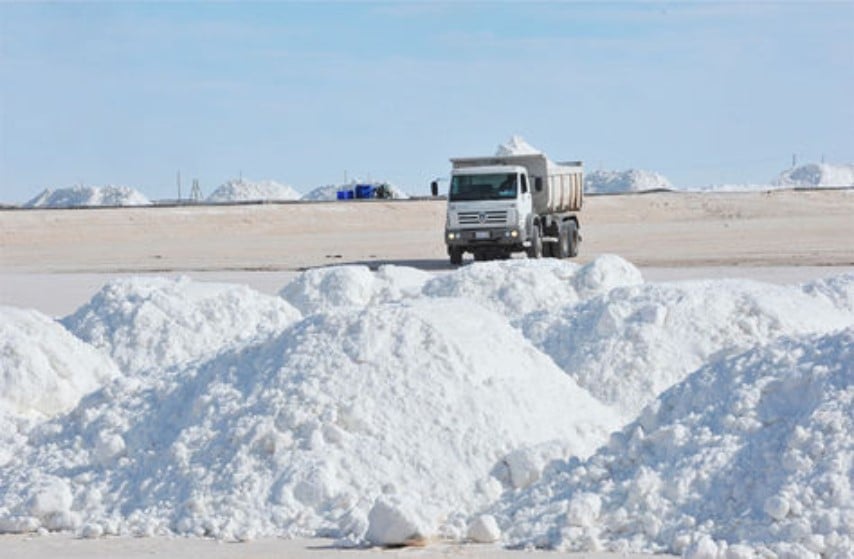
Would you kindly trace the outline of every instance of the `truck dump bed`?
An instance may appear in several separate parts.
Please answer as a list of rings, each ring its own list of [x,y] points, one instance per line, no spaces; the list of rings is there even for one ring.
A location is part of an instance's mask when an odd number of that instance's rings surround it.
[[[553,163],[543,154],[493,156],[450,159],[454,170],[475,167],[499,165],[509,165],[526,167],[530,179],[534,212],[538,214],[550,214],[581,210],[583,201],[583,166],[581,162]],[[541,182],[541,189],[536,188],[537,182]]]

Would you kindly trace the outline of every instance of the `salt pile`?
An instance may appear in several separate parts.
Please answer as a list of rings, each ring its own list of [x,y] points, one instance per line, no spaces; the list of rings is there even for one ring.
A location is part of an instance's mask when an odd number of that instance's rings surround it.
[[[736,356],[710,362],[663,395],[634,422],[612,437],[610,444],[585,463],[567,463],[524,492],[505,501],[498,514],[510,531],[508,541],[515,545],[533,545],[569,550],[606,550],[680,553],[689,558],[745,557],[850,557],[854,544],[854,502],[851,473],[854,446],[854,328],[831,334],[779,339]]]
[[[337,199],[337,193],[340,189],[340,187],[336,185],[327,185],[325,186],[318,187],[303,195],[300,199],[307,201],[332,201]]]
[[[497,498],[503,486],[489,474],[513,449],[564,437],[571,455],[589,456],[617,425],[616,416],[578,387],[502,319],[473,303],[449,299],[372,306],[366,309],[312,315],[275,338],[176,372],[154,384],[141,377],[120,379],[89,398],[69,416],[39,432],[26,452],[0,474],[0,525],[4,530],[77,529],[86,534],[119,533],[147,534],[173,532],[241,539],[262,535],[325,535],[384,544],[401,535],[400,525],[412,528],[406,539],[442,534],[462,538],[467,513]]]
[[[0,306],[0,409],[12,415],[38,419],[42,419],[66,412],[76,406],[80,398],[119,374],[115,364],[106,356],[66,331],[60,324],[38,311]]]
[[[633,418],[660,393],[714,357],[743,350],[785,335],[831,331],[854,323],[854,314],[842,301],[854,287],[854,274],[829,282],[818,282],[803,288],[772,285],[744,280],[726,280],[635,285],[616,289],[578,304],[532,313],[518,321],[526,336],[580,384],[605,403],[614,406],[628,420]]]
[[[150,200],[136,190],[129,187],[119,186],[89,187],[75,186],[75,187],[53,190],[48,188],[23,205],[27,208],[57,208],[107,206],[136,206],[151,205]]]
[[[327,185],[316,188],[302,196],[301,199],[305,201],[333,201],[338,199],[338,192],[344,190],[354,190],[358,184],[363,184],[362,181],[355,180],[346,184],[340,185]],[[386,182],[366,182],[365,184],[370,184],[376,187],[383,184],[391,199],[408,199],[409,195],[396,185]]]
[[[541,151],[527,143],[521,136],[514,135],[506,142],[499,145],[496,151],[496,156],[527,155],[533,155],[540,154]]]
[[[635,266],[616,256],[605,256],[583,266],[551,259],[477,263],[436,275],[402,267],[343,266],[304,272],[272,298],[243,287],[156,278],[113,281],[63,324],[83,339],[61,353],[70,360],[70,375],[86,375],[91,366],[79,347],[107,363],[111,355],[121,368],[78,391],[64,415],[28,425],[0,412],[5,457],[0,462],[0,531],[71,530],[86,538],[107,534],[184,534],[243,540],[263,536],[331,536],[343,544],[429,542],[436,538],[564,548],[684,552],[691,557],[749,558],[754,549],[769,557],[844,557],[854,532],[851,492],[854,273],[790,287],[743,281],[645,283]],[[59,324],[43,316],[26,336],[12,337],[0,356],[46,352],[54,342],[30,349],[30,341],[70,335]]]
[[[18,446],[24,443],[26,434],[35,423],[65,412],[75,407],[83,396],[95,390],[119,374],[116,365],[107,357],[75,337],[50,318],[36,311],[0,306],[0,466],[8,462],[15,453]]]
[[[671,190],[673,186],[667,178],[656,172],[633,169],[623,171],[612,171],[598,170],[585,174],[585,192],[593,194],[605,194],[647,191],[661,189]]]
[[[188,278],[137,277],[110,281],[89,302],[61,322],[81,339],[101,349],[112,357],[126,373],[155,368],[165,368],[203,358],[208,358],[223,350],[234,348],[277,333],[301,317],[300,313],[285,301],[259,293],[245,286],[192,281]]]
[[[207,198],[208,202],[216,203],[262,201],[278,201],[299,200],[302,195],[291,187],[272,180],[267,180],[256,182],[241,178],[240,179],[230,180],[220,186]]]
[[[822,164],[812,163],[803,165],[781,172],[774,182],[774,186],[791,187],[854,187],[854,164],[842,165]]]

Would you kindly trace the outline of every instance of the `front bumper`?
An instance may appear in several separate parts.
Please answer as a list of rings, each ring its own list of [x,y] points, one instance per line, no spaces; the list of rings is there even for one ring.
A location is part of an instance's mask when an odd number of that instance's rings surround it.
[[[493,246],[497,245],[510,247],[515,246],[522,247],[524,243],[522,233],[519,229],[503,227],[499,228],[459,229],[445,229],[445,241],[448,246],[474,247],[481,246]]]

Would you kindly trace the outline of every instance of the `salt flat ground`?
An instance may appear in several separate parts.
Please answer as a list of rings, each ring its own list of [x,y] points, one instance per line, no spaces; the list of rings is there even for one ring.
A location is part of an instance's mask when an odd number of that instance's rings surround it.
[[[439,272],[450,269],[442,241],[445,203],[439,200],[71,210],[0,211],[0,304],[35,308],[58,317],[75,310],[111,277],[141,274],[186,274],[198,279],[245,283],[273,294],[301,269],[340,263],[408,265]],[[658,193],[587,198],[582,216],[583,244],[579,264],[605,253],[617,253],[640,267],[649,281],[713,277],[743,277],[787,283],[854,270],[854,190],[840,191],[785,191],[727,194]],[[82,540],[66,535],[0,537],[0,556],[5,558],[82,557],[298,557],[528,557],[539,553],[499,550],[490,546],[462,546],[443,544],[399,550],[337,550],[326,540],[260,540],[242,545],[187,538],[114,538]],[[598,555],[548,553],[547,557],[594,557]]]
[[[0,304],[34,308],[55,316],[71,313],[112,277],[142,274],[187,274],[195,279],[244,283],[264,292],[274,293],[302,269],[344,263],[360,263],[372,266],[389,263],[437,271],[450,270],[442,238],[445,204],[442,200],[383,201],[63,210],[10,210],[0,212]],[[854,270],[854,190],[729,193],[661,193],[587,197],[581,217],[583,241],[578,262],[583,264],[604,253],[616,253],[641,268],[647,280],[736,277],[788,283]]]

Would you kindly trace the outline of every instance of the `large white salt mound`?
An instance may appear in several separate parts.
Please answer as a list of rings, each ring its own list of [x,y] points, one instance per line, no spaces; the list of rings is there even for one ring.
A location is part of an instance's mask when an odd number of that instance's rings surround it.
[[[640,284],[643,280],[640,272],[630,263],[615,255],[603,255],[583,266],[555,259],[532,260],[528,259],[476,263],[436,277],[424,285],[423,294],[432,297],[460,297],[475,301],[511,319],[516,319],[534,311],[562,307],[606,292],[616,287]]]
[[[75,407],[82,396],[99,388],[103,383],[119,374],[117,367],[106,355],[75,337],[57,322],[37,311],[0,306],[0,409],[12,415],[38,419],[42,419],[66,412]]]
[[[272,180],[254,181],[241,178],[230,180],[221,185],[207,198],[208,202],[220,203],[231,202],[260,201],[276,201],[299,200],[302,195],[290,186],[282,184]]]
[[[394,301],[419,295],[422,287],[433,275],[414,268],[389,265],[383,265],[375,272],[363,265],[345,265],[339,266],[311,269],[302,273],[295,278],[280,291],[279,295],[305,314],[328,311],[337,308],[360,308],[379,303]]]
[[[0,471],[0,529],[17,532],[51,527],[51,518],[89,533],[181,533],[243,539],[258,536],[322,535],[360,540],[369,533],[373,543],[397,543],[386,538],[465,536],[467,517],[500,495],[503,486],[489,474],[509,452],[521,446],[560,438],[571,456],[590,456],[617,426],[616,415],[580,388],[500,317],[472,302],[447,299],[372,306],[364,310],[311,315],[276,337],[154,381],[151,376],[123,377],[86,400],[59,426],[41,429],[26,452]],[[52,505],[33,507],[38,500]]]
[[[102,206],[135,206],[150,205],[152,201],[133,188],[121,186],[88,187],[76,186],[68,188],[52,190],[46,189],[38,195],[24,204],[25,208],[56,208]]]
[[[506,143],[500,144],[496,150],[496,156],[527,155],[534,155],[542,153],[541,151],[527,143],[521,136],[513,135]]]
[[[580,384],[605,403],[615,406],[628,421],[662,391],[682,379],[717,354],[739,351],[784,335],[825,332],[854,324],[854,313],[824,295],[807,293],[798,287],[780,286],[743,280],[719,280],[641,285],[616,289],[577,305],[531,313],[518,322],[525,335]],[[833,293],[847,292],[854,284],[854,276],[848,274],[826,285],[834,285]]]
[[[822,163],[812,163],[792,168],[782,172],[772,183],[777,186],[792,187],[854,187],[854,164],[835,165]]]
[[[851,471],[854,454],[854,328],[830,334],[781,339],[739,355],[711,362],[666,393],[587,462],[566,464],[524,492],[503,501],[498,516],[508,531],[509,544],[542,546],[568,550],[602,550],[682,553],[684,557],[850,557],[854,544],[854,495]]]
[[[280,298],[259,293],[246,286],[192,281],[185,277],[174,279],[159,277],[137,277],[110,281],[85,305],[61,322],[78,337],[107,352],[125,372],[168,367],[198,359],[211,357],[217,353],[279,332],[302,316],[299,312]]]
[[[588,173],[585,177],[585,192],[595,194],[634,192],[639,192],[660,189],[673,189],[672,185],[666,177],[656,172],[633,169],[623,171],[611,171],[599,170]]]

